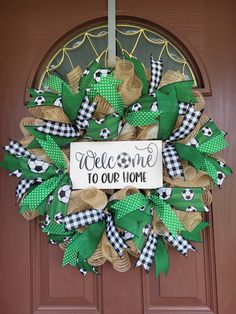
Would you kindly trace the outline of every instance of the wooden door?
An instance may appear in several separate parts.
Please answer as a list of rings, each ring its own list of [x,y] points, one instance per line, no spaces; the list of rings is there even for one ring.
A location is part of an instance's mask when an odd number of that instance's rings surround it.
[[[0,237],[1,241],[0,268],[1,291],[0,296],[0,314],[50,314],[101,313],[108,314],[171,313],[208,314],[212,313],[229,314],[236,312],[236,272],[234,266],[236,262],[236,235],[235,230],[236,212],[234,207],[235,185],[235,175],[228,179],[221,191],[215,190],[212,212],[209,216],[211,226],[204,234],[204,243],[196,246],[199,252],[190,254],[187,260],[170,249],[171,268],[168,276],[155,281],[153,272],[148,277],[139,269],[133,269],[126,273],[119,273],[113,270],[111,265],[107,264],[101,269],[102,275],[97,277],[90,274],[83,278],[76,270],[69,267],[61,268],[62,253],[58,247],[49,246],[45,236],[40,233],[38,221],[27,223],[17,212],[14,196],[15,181],[2,170],[0,176],[1,183]],[[188,47],[193,57],[192,62],[198,65],[203,79],[201,85],[207,104],[207,112],[221,128],[229,132],[228,139],[232,145],[222,155],[234,169],[235,163],[235,141],[236,97],[234,84],[236,79],[235,2],[230,0],[221,1],[207,0],[192,1],[186,0],[167,1],[157,0],[144,1],[138,0],[118,0],[117,5],[117,14],[124,17],[142,19],[159,26],[166,34],[170,34]],[[43,0],[39,2],[5,0],[1,2],[1,52],[0,135],[0,143],[6,143],[8,137],[19,139],[21,135],[19,129],[19,120],[27,115],[24,106],[26,88],[34,82],[39,64],[56,41],[73,28],[82,25],[90,25],[91,21],[106,16],[107,1]]]

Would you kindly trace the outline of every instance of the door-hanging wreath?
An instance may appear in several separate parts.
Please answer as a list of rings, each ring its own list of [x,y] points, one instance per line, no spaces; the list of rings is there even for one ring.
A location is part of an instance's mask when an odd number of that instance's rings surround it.
[[[67,75],[67,82],[56,76],[49,76],[44,90],[29,88],[30,99],[26,107],[34,117],[25,117],[19,125],[25,137],[18,142],[12,139],[4,148],[4,158],[0,165],[8,170],[20,180],[16,188],[16,195],[21,214],[28,220],[41,216],[46,217],[41,229],[48,237],[49,244],[58,244],[64,251],[63,266],[69,264],[77,267],[84,276],[88,272],[97,272],[95,268],[109,261],[117,271],[123,272],[129,270],[131,266],[129,255],[136,257],[136,266],[142,266],[147,273],[154,262],[156,277],[162,272],[167,274],[169,266],[168,249],[170,245],[185,257],[189,250],[196,251],[192,242],[201,242],[201,231],[209,224],[202,220],[202,213],[207,212],[212,199],[211,190],[215,184],[220,188],[225,177],[231,174],[231,169],[216,154],[228,146],[225,137],[226,133],[220,130],[212,120],[204,113],[204,100],[200,93],[192,89],[193,81],[185,80],[184,76],[178,72],[168,71],[163,75],[163,62],[150,57],[151,72],[147,70],[139,60],[129,55],[125,55],[123,60],[118,58],[114,68],[104,67],[95,59],[83,73],[79,66]],[[89,188],[81,190],[73,190],[69,174],[70,160],[70,143],[102,141],[107,142],[105,149],[109,149],[109,141],[137,141],[155,139],[162,140],[163,176],[163,186],[155,189],[139,189],[135,186],[129,186],[120,190]]]

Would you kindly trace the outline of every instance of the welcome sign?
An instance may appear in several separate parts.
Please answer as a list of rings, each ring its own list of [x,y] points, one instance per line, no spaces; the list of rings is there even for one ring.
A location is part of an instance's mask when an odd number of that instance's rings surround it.
[[[151,189],[163,186],[162,163],[162,141],[154,140],[152,141],[129,141],[99,142],[79,142],[71,143],[70,150],[70,176],[72,181],[73,189],[84,189],[92,186],[101,189],[120,189],[130,185],[134,186],[141,189]]]

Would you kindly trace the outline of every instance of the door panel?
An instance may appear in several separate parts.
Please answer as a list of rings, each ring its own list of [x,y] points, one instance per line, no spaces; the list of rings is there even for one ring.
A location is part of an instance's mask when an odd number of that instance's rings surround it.
[[[170,249],[170,274],[166,277],[161,275],[160,279],[156,280],[152,271],[147,277],[140,269],[132,269],[126,273],[116,273],[108,263],[100,269],[101,275],[97,277],[90,274],[83,278],[76,270],[69,267],[61,268],[62,253],[58,247],[48,246],[45,235],[41,234],[39,221],[28,223],[17,213],[14,197],[15,181],[7,176],[7,171],[0,171],[0,197],[1,201],[0,220],[1,251],[0,256],[0,274],[1,278],[0,313],[19,314],[41,313],[50,314],[100,313],[109,314],[127,313],[131,314],[146,313],[189,313],[210,313],[231,314],[236,306],[236,273],[234,265],[236,261],[235,212],[234,203],[235,175],[228,179],[220,193],[215,189],[212,213],[209,217],[212,226],[204,233],[204,243],[197,245],[198,254],[190,253],[187,260]],[[152,0],[148,2],[136,0],[119,0],[117,6],[117,14],[121,16],[131,16],[148,20],[171,33],[190,48],[195,61],[202,72],[204,84],[203,90],[207,104],[206,110],[221,128],[228,131],[228,139],[231,145],[222,155],[234,169],[235,163],[235,135],[236,98],[234,84],[236,77],[236,45],[234,41],[235,20],[234,16],[235,6],[234,1],[226,0],[221,4],[212,0],[206,1],[177,0],[172,2]],[[0,114],[0,143],[5,145],[8,137],[20,139],[19,120],[27,115],[23,106],[26,88],[32,84],[36,76],[38,67],[48,51],[59,38],[75,27],[82,24],[90,26],[90,21],[106,15],[107,0],[102,0],[95,2],[91,0],[81,1],[43,0],[38,4],[23,0],[19,1],[5,0],[2,5],[1,16],[1,39]]]

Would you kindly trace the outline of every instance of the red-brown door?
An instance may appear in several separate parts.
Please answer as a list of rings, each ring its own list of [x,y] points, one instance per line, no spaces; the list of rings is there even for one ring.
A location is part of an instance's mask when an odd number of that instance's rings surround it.
[[[212,212],[209,217],[211,226],[204,234],[204,243],[197,245],[198,253],[191,253],[186,260],[173,250],[169,250],[171,267],[168,277],[161,276],[158,281],[152,272],[147,276],[139,269],[132,269],[126,273],[117,273],[109,263],[102,267],[100,277],[90,274],[83,278],[76,269],[61,266],[62,252],[58,247],[48,246],[46,237],[40,233],[39,221],[28,223],[18,214],[14,196],[15,181],[2,170],[0,176],[1,195],[0,228],[1,249],[0,258],[0,278],[1,282],[0,307],[0,314],[57,314],[82,314],[93,313],[116,314],[163,313],[208,314],[212,313],[233,314],[236,310],[236,240],[235,223],[236,219],[235,202],[235,177],[231,176],[226,182],[223,189],[219,192],[215,189]],[[231,145],[222,155],[234,169],[235,164],[236,104],[235,81],[236,77],[235,2],[230,0],[221,1],[207,0],[192,1],[186,0],[167,1],[157,0],[144,1],[136,0],[118,0],[117,5],[117,15],[122,16],[146,20],[158,26],[188,46],[193,58],[192,62],[197,64],[203,78],[201,85],[207,103],[206,110],[221,128],[229,132],[228,139]],[[90,21],[106,16],[107,1],[43,0],[39,2],[3,0],[1,7],[1,26],[0,127],[0,143],[6,143],[8,137],[20,139],[19,121],[27,115],[24,105],[26,88],[37,79],[37,70],[48,51],[58,39],[75,27],[82,25],[90,25]]]

